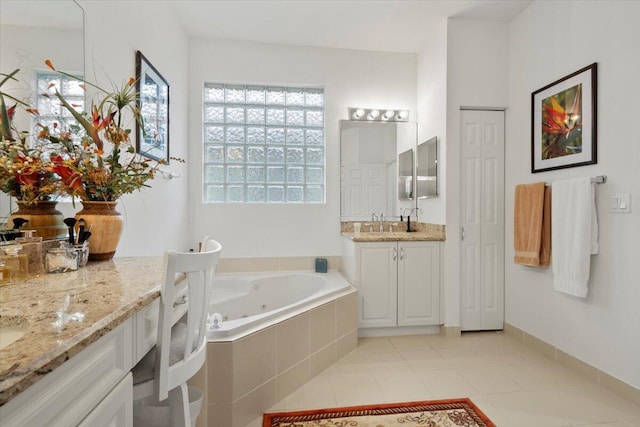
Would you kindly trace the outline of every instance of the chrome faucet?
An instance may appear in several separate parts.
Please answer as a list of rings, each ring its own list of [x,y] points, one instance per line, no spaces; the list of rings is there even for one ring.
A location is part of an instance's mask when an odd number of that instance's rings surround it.
[[[384,232],[384,213],[381,213],[380,216],[379,230],[380,232]]]
[[[369,225],[369,231],[372,232],[373,232],[373,230],[374,222],[378,221],[378,218],[376,214],[374,213],[372,213],[372,216],[371,221],[372,221]]]

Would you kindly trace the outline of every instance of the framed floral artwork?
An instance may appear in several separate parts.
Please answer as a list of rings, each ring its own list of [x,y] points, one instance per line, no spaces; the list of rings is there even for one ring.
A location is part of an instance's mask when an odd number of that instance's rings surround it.
[[[169,164],[169,84],[141,52],[136,51],[136,86],[138,105],[142,120],[136,128],[136,148],[138,153],[155,160]]]
[[[557,169],[588,165],[597,163],[597,63],[593,63],[532,93],[531,102],[532,127],[531,170],[534,173]]]

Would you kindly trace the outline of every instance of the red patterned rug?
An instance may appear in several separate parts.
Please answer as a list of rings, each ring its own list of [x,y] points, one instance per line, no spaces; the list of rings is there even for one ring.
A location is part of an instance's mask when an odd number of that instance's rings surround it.
[[[402,425],[408,427],[420,426],[437,427],[497,427],[468,398],[384,404],[289,412],[265,413],[262,427],[389,427]]]

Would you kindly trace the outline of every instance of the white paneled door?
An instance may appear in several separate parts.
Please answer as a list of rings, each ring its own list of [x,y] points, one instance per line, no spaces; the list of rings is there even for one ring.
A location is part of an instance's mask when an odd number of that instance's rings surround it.
[[[462,110],[461,115],[461,241],[461,331],[488,330],[501,330],[504,326],[504,111]]]

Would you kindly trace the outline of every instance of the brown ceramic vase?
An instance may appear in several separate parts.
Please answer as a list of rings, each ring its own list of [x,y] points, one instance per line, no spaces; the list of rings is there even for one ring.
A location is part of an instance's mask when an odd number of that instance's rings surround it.
[[[121,215],[116,209],[117,200],[113,202],[99,201],[82,201],[83,209],[75,215],[76,220],[83,219],[85,223],[85,231],[90,231],[92,236],[88,239],[89,245],[89,261],[99,261],[112,259],[115,253],[123,230],[123,220]]]
[[[35,230],[36,236],[40,236],[45,240],[60,238],[67,236],[67,227],[64,223],[63,214],[56,209],[57,201],[39,201],[33,204],[26,204],[20,201],[17,201],[18,210],[12,213],[9,218],[7,225],[8,228],[13,228],[13,218],[23,218],[29,222],[21,227],[26,230]]]

